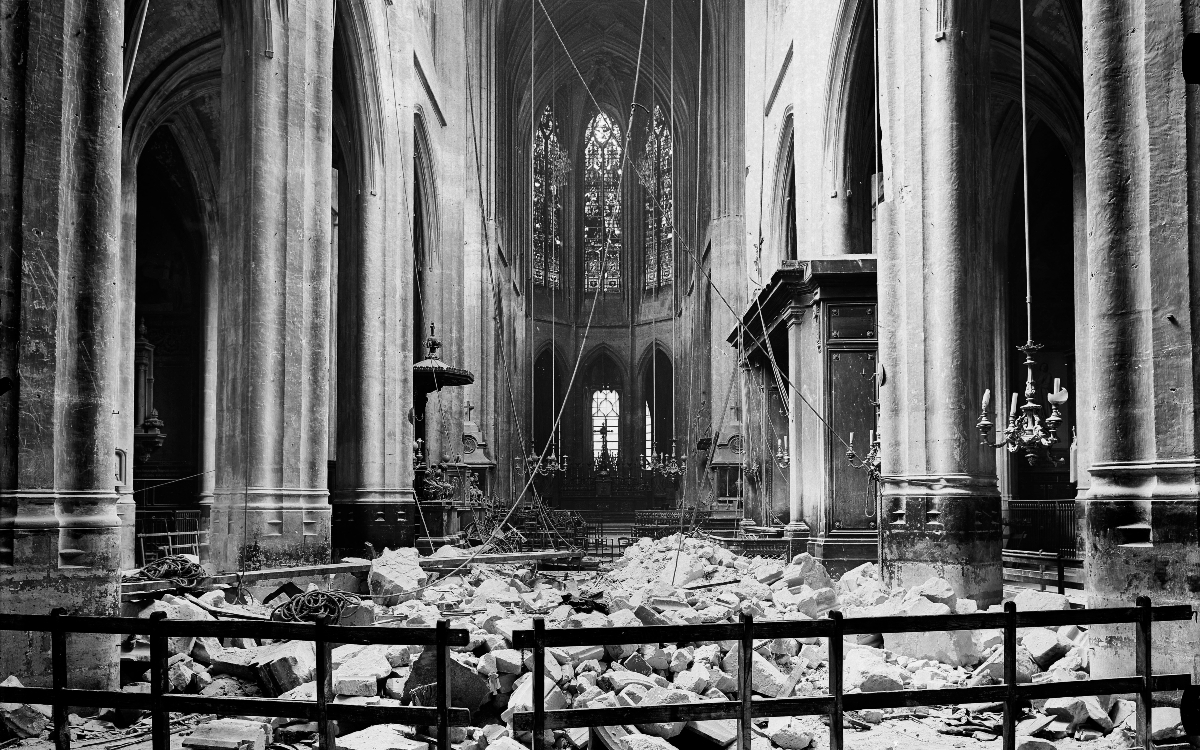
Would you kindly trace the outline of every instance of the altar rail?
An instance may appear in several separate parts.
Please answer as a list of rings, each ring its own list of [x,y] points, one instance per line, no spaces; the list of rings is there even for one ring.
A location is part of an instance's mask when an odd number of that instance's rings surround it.
[[[738,641],[738,700],[665,705],[553,710],[546,712],[544,690],[533,690],[533,711],[513,715],[517,731],[532,731],[534,750],[545,749],[544,729],[629,725],[666,722],[737,719],[739,748],[750,749],[753,718],[823,714],[829,717],[829,750],[843,750],[843,711],[911,706],[996,702],[1003,703],[1003,750],[1015,750],[1018,701],[1032,699],[1137,693],[1137,747],[1151,750],[1150,713],[1153,692],[1179,690],[1190,687],[1190,674],[1151,675],[1151,623],[1155,621],[1183,621],[1193,619],[1193,610],[1187,605],[1152,607],[1149,598],[1139,596],[1136,607],[1084,610],[1017,612],[1013,602],[1005,602],[1003,613],[979,613],[967,615],[895,616],[844,619],[836,610],[823,620],[757,622],[745,614],[738,624],[564,629],[546,630],[544,619],[535,619],[533,629],[514,632],[514,648],[533,649],[533,685],[545,685],[545,648],[620,643]],[[1003,629],[1003,685],[847,694],[843,690],[844,635],[978,629],[997,628]],[[1135,623],[1136,627],[1136,676],[1082,681],[1017,684],[1017,628]],[[829,695],[752,700],[749,688],[755,639],[814,638],[828,638]]]

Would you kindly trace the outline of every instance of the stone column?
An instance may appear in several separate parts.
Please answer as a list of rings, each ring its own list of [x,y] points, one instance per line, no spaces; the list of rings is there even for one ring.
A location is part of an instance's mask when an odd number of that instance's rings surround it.
[[[745,385],[740,373],[737,350],[727,345],[726,338],[739,323],[739,312],[747,308],[748,288],[746,272],[747,249],[753,240],[746,235],[745,212],[745,13],[744,2],[715,2],[704,20],[704,55],[702,117],[703,161],[696,169],[706,170],[711,218],[707,228],[711,250],[708,257],[711,280],[717,289],[705,292],[710,280],[702,273],[695,281],[698,293],[693,304],[704,310],[700,301],[708,297],[707,339],[693,344],[708,348],[707,382],[699,383],[700,399],[687,401],[686,410],[694,409],[701,398],[708,403],[699,407],[711,415],[711,425],[740,423],[747,432],[750,425],[748,416],[740,413],[741,396],[729,399],[726,415],[718,414],[728,383],[734,379],[736,389]],[[699,489],[702,495],[708,478],[700,477]],[[707,248],[698,243],[694,250],[703,256]],[[695,197],[704,206],[701,194]],[[703,230],[697,242],[704,241]]]
[[[959,594],[989,605],[1002,595],[1000,500],[996,484],[994,451],[981,447],[975,426],[982,391],[995,388],[993,299],[986,282],[990,255],[990,145],[987,112],[989,69],[988,5],[967,0],[902,0],[881,5],[881,85],[885,163],[885,199],[876,215],[880,225],[880,356],[888,381],[880,391],[884,505],[880,554],[886,583],[912,585],[938,575],[950,581]]]
[[[1090,488],[1085,499],[1085,585],[1089,607],[1129,606],[1136,595],[1148,595],[1155,604],[1196,603],[1200,600],[1200,545],[1197,538],[1197,417],[1194,403],[1197,372],[1197,325],[1200,321],[1200,278],[1196,250],[1200,235],[1200,217],[1193,211],[1200,169],[1197,127],[1200,122],[1200,94],[1183,81],[1179,59],[1185,33],[1197,30],[1197,3],[1171,4],[1161,1],[1131,4],[1113,0],[1098,0],[1084,5],[1084,75],[1088,242],[1087,251],[1092,396]],[[1191,623],[1154,625],[1154,671],[1200,673],[1200,631]],[[1126,675],[1133,660],[1132,627],[1095,627],[1092,632],[1094,677]]]
[[[219,334],[220,368],[217,397],[217,473],[212,514],[211,563],[218,570],[255,569],[329,560],[329,514],[327,482],[327,443],[329,264],[333,4],[324,0],[293,0],[288,3],[251,3],[223,0],[221,7],[223,33],[221,241]]]
[[[14,388],[0,398],[4,450],[0,476],[0,612],[45,614],[57,606],[82,615],[116,615],[119,611],[119,521],[116,510],[114,453],[118,384],[118,279],[121,227],[121,135],[123,3],[71,0],[49,3],[0,2],[0,124],[6,135],[0,154],[0,246],[4,261],[4,329],[3,364]],[[69,638],[70,687],[112,689],[117,688],[117,642],[114,635],[76,635]],[[25,684],[49,684],[49,635],[5,633],[0,651],[0,673],[18,675]]]
[[[802,309],[796,308],[787,312],[788,362],[788,375],[790,382],[788,389],[788,399],[790,418],[788,422],[789,462],[788,472],[789,520],[786,532],[787,536],[799,539],[808,539],[811,527],[805,522],[803,509],[804,463],[801,459],[801,451],[803,427],[802,422],[803,410],[807,408],[802,402],[800,390],[802,362]]]
[[[400,283],[411,283],[411,258],[387,238],[408,236],[408,219],[404,210],[403,181],[411,181],[411,159],[394,158],[403,166],[394,176],[385,170],[377,151],[371,150],[364,183],[379,186],[373,191],[352,188],[339,205],[343,238],[339,276],[344,285],[339,292],[341,316],[340,328],[345,339],[337,366],[341,383],[337,437],[336,491],[333,500],[335,554],[361,556],[368,541],[381,553],[385,547],[411,546],[415,513],[412,475],[411,442],[402,430],[411,400],[411,357],[407,355],[409,317],[401,312]]]
[[[137,155],[129,155],[127,147],[123,156],[121,177],[122,231],[120,247],[119,295],[119,321],[117,333],[117,349],[120,362],[116,374],[119,391],[114,437],[117,465],[115,471],[118,496],[117,513],[121,521],[120,549],[122,570],[136,568],[136,505],[133,495],[135,408],[136,274],[137,184]]]

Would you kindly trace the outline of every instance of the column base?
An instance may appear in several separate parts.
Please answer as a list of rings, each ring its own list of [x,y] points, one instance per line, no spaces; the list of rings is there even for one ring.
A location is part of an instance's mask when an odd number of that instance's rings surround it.
[[[413,490],[409,489],[349,490],[335,493],[332,503],[332,524],[333,556],[335,560],[347,557],[368,557],[367,542],[373,547],[375,554],[380,554],[386,548],[414,547],[415,538],[416,510]]]
[[[1200,541],[1197,537],[1199,517],[1197,499],[1162,499],[1095,497],[1084,500],[1084,577],[1088,608],[1131,607],[1138,596],[1148,596],[1154,605],[1200,604]],[[1154,673],[1189,673],[1200,678],[1200,626],[1195,621],[1154,623],[1152,630],[1153,666]],[[1094,626],[1089,632],[1093,652],[1091,660],[1093,678],[1127,676],[1134,659],[1134,631],[1129,625]],[[1098,489],[1094,473],[1093,493]]]
[[[11,565],[0,567],[0,613],[46,615],[59,606],[74,615],[114,617],[120,615],[121,522],[116,513],[116,494],[103,492],[58,493],[47,491],[26,493],[18,492],[0,500],[16,501],[16,515],[13,521]],[[116,635],[94,634],[72,634],[68,640],[69,660],[68,686],[72,688],[114,690],[119,687],[119,641]],[[0,638],[5,646],[0,650],[0,673],[17,676],[25,686],[49,686],[51,673],[49,633],[6,631]],[[82,505],[92,512],[84,516],[70,514]]]
[[[1000,602],[1003,594],[1001,503],[994,480],[963,476],[948,477],[921,477],[919,485],[906,478],[884,484],[884,504],[879,555],[884,585],[908,587],[920,584],[935,576],[949,581],[959,596],[975,600],[981,607]]]
[[[822,563],[831,576],[836,579],[849,570],[867,562],[876,563],[879,558],[879,534],[874,531],[835,531],[828,534],[809,540],[807,547],[809,554]]]
[[[277,568],[328,563],[330,559],[330,512],[327,490],[250,487],[247,491],[216,489],[212,511],[212,526],[209,539],[211,558],[207,565],[216,573]]]
[[[811,534],[809,526],[802,520],[789,523],[785,526],[783,536],[790,539],[802,539],[807,540]]]

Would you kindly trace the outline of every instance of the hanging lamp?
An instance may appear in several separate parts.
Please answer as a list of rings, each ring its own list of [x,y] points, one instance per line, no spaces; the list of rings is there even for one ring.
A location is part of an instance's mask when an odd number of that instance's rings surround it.
[[[1018,393],[1012,394],[1009,416],[1002,440],[992,443],[989,437],[994,427],[988,416],[991,399],[990,389],[984,393],[980,418],[976,425],[981,437],[981,444],[996,448],[1005,446],[1010,453],[1022,453],[1030,466],[1036,465],[1040,458],[1049,456],[1048,448],[1060,441],[1056,431],[1062,420],[1060,408],[1068,399],[1069,395],[1066,389],[1061,388],[1060,379],[1055,377],[1054,390],[1045,397],[1050,406],[1050,415],[1043,421],[1040,415],[1042,410],[1037,387],[1034,381],[1034,353],[1043,347],[1034,341],[1032,333],[1028,181],[1028,136],[1027,132],[1025,19],[1024,0],[1020,0],[1019,7],[1021,16],[1020,24],[1021,74],[1022,160],[1026,307],[1027,341],[1023,346],[1015,347],[1025,355],[1026,381],[1024,390],[1025,402],[1018,409]]]

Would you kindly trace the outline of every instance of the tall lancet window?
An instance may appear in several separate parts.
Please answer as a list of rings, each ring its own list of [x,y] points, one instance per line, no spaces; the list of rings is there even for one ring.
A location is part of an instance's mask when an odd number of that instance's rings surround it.
[[[542,113],[534,145],[534,181],[533,276],[535,285],[558,289],[562,287],[562,196],[565,184],[566,162],[558,137],[558,125],[551,109],[548,105]]]
[[[583,230],[584,292],[619,291],[621,286],[620,242],[622,137],[620,127],[603,111],[593,117],[586,127],[584,143],[584,225]],[[600,283],[603,268],[603,289]]]
[[[653,112],[652,125],[647,135],[644,153],[638,164],[638,174],[645,198],[644,211],[644,286],[647,291],[671,284],[673,274],[674,222],[673,181],[672,177],[673,147],[670,126],[661,107],[656,105]]]

